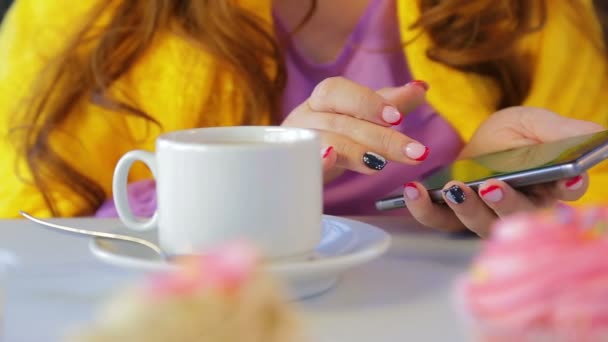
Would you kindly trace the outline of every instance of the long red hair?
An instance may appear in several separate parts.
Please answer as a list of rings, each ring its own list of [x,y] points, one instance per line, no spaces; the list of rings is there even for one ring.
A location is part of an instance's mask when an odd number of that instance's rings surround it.
[[[133,115],[154,121],[147,114],[134,106],[116,101],[107,95],[112,83],[129,71],[147,49],[158,32],[171,28],[188,39],[193,45],[210,53],[242,86],[243,102],[247,111],[238,124],[278,123],[278,109],[286,78],[284,62],[279,42],[274,37],[271,25],[232,1],[220,0],[110,0],[102,3],[92,12],[89,23],[75,35],[61,55],[49,65],[49,71],[36,80],[31,103],[25,117],[25,135],[21,136],[21,151],[33,176],[33,181],[43,195],[53,215],[61,215],[51,194],[60,185],[80,196],[88,204],[82,214],[91,214],[104,201],[107,195],[101,186],[75,169],[54,150],[49,137],[70,115],[78,115],[73,109],[82,101],[91,101],[126,115]],[[494,78],[501,88],[503,97],[497,107],[520,104],[528,91],[530,76],[514,57],[514,46],[518,39],[543,25],[545,0],[420,0],[422,14],[416,25],[430,34],[435,46],[426,52],[430,58],[459,69],[479,73]],[[94,29],[95,19],[112,10],[112,19],[102,30]],[[316,0],[312,0],[308,19],[316,7]],[[201,125],[205,125],[205,117],[201,114]]]

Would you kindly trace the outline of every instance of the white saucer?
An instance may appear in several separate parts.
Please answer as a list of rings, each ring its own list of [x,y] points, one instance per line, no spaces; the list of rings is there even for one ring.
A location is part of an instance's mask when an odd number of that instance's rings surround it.
[[[339,275],[343,272],[353,267],[369,261],[383,254],[388,248],[390,244],[390,236],[381,229],[362,222],[343,218],[325,215],[323,219],[323,235],[314,255],[305,260],[288,260],[271,262],[267,265],[267,269],[286,285],[292,298],[300,299],[321,293],[331,288],[336,282]],[[114,240],[99,238],[93,238],[89,245],[93,255],[108,263],[124,267],[147,271],[170,270],[174,266],[165,262],[152,252],[143,247]],[[128,231],[124,228],[119,233],[136,236],[158,244],[156,231],[140,232]]]

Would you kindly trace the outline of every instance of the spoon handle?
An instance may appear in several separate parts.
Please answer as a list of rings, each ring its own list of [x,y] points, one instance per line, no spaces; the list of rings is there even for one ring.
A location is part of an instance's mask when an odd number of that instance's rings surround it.
[[[110,233],[94,231],[64,226],[62,225],[50,222],[34,217],[23,211],[20,211],[20,214],[27,219],[43,226],[71,234],[72,235],[99,237],[109,239],[120,240],[143,245],[151,249],[164,258],[165,254],[160,248],[160,247],[144,239],[131,236]]]

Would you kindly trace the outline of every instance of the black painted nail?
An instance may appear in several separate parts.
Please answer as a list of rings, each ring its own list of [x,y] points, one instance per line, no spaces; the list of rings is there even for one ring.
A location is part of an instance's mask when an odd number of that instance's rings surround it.
[[[448,200],[455,204],[461,204],[466,200],[466,196],[464,192],[459,186],[455,185],[452,186],[446,190],[444,190],[445,195]]]
[[[362,162],[363,160],[363,162],[368,168],[376,170],[382,170],[387,164],[387,162],[385,158],[375,153],[371,152],[366,152],[363,156]]]

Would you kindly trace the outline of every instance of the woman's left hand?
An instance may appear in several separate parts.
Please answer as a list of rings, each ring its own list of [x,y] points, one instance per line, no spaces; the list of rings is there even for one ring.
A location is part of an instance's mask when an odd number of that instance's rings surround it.
[[[481,236],[486,236],[492,223],[498,218],[522,211],[528,211],[553,205],[559,201],[574,201],[583,196],[588,186],[588,178],[586,174],[573,178],[527,188],[523,191],[517,191],[501,181],[489,180],[482,184],[477,192],[457,181],[449,182],[444,188],[444,199],[448,206],[432,203],[425,188],[420,183],[409,183],[405,186],[404,193],[406,204],[411,213],[418,221],[427,226],[450,231],[457,231],[466,227]],[[572,136],[582,135],[604,130],[602,126],[594,123],[566,118],[545,110],[526,107],[513,107],[495,113],[482,124],[462,152],[460,158],[465,158],[501,150],[563,139]]]

